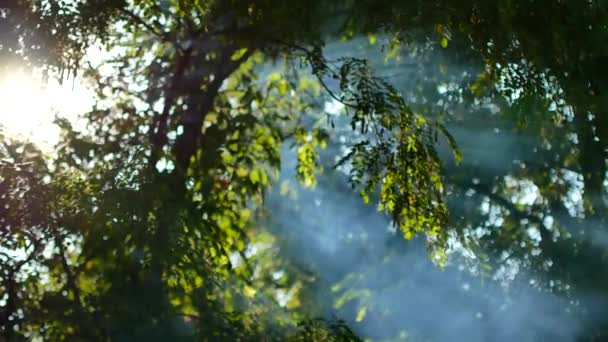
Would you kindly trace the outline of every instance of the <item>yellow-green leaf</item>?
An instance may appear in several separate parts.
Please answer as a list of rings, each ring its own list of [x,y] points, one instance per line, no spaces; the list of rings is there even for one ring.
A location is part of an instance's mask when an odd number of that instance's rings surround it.
[[[238,50],[231,56],[231,60],[234,61],[238,60],[239,59],[244,56],[248,49],[247,48],[243,48]]]
[[[253,169],[249,175],[251,182],[255,184],[259,182],[260,180],[260,175],[258,169]]]
[[[373,45],[376,43],[376,36],[372,34],[370,34],[369,37],[369,42],[372,46]]]
[[[278,90],[281,95],[285,95],[287,91],[287,82],[283,80],[279,82],[278,86]]]
[[[359,309],[356,318],[356,322],[360,322],[363,321],[366,315],[367,308],[368,307],[364,306],[363,307]]]
[[[237,176],[241,177],[245,177],[248,173],[248,170],[245,168],[241,166],[240,165],[236,172]]]

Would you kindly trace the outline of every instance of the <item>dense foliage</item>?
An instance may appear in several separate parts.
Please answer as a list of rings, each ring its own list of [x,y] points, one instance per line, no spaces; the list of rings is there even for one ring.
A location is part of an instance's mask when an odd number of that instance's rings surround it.
[[[59,77],[78,74],[89,80],[97,96],[94,108],[83,116],[88,126],[78,130],[61,118],[62,138],[52,157],[44,156],[35,146],[3,137],[0,166],[0,328],[5,340],[32,338],[98,340],[166,339],[247,340],[357,340],[344,322],[308,320],[321,311],[306,297],[307,274],[283,254],[285,239],[274,230],[265,210],[266,197],[279,178],[285,145],[296,152],[295,176],[304,187],[314,187],[326,173],[343,172],[364,203],[377,203],[404,238],[423,237],[432,260],[442,268],[462,254],[462,262],[472,262],[471,271],[508,283],[512,267],[540,269],[546,279],[538,284],[567,296],[570,287],[606,294],[606,260],[596,256],[606,229],[606,160],[608,132],[605,64],[608,9],[603,1],[337,1],[12,1],[0,4],[0,59],[7,65],[29,65]],[[337,307],[358,299],[357,321],[365,319],[367,291],[352,285],[352,274],[335,286]],[[339,39],[365,47],[335,56],[326,45]],[[85,55],[91,46],[102,46],[107,51],[100,65],[91,65]],[[606,320],[596,319],[586,338],[606,336]],[[508,141],[514,136],[524,137],[525,145],[502,150],[493,141]],[[340,115],[324,114],[326,103],[341,103]],[[494,136],[477,135],[482,127],[496,127]],[[381,58],[369,58],[372,48],[382,52]],[[341,144],[336,137],[339,131],[347,136]],[[403,78],[393,71],[408,70]]]

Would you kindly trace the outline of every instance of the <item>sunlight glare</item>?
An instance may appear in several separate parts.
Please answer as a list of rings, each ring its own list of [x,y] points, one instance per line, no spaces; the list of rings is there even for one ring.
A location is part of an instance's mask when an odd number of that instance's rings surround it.
[[[61,85],[55,79],[49,79],[46,83],[34,75],[23,71],[16,71],[11,73],[0,76],[0,126],[11,136],[32,141],[42,149],[47,150],[57,143],[59,136],[59,129],[53,122],[56,114],[74,122],[77,116],[90,108],[92,103],[92,95],[78,80],[65,82]]]

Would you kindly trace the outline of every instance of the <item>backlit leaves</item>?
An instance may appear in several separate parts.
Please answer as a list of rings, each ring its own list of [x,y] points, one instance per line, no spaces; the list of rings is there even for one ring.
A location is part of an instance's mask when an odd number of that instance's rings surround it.
[[[372,194],[379,190],[380,209],[388,212],[407,240],[421,233],[425,233],[432,249],[442,249],[445,242],[445,232],[442,228],[447,220],[447,210],[443,201],[444,190],[440,174],[440,163],[434,148],[438,130],[446,133],[439,124],[433,125],[409,108],[395,88],[383,80],[374,76],[373,71],[365,60],[351,59],[341,59],[339,65],[312,55],[311,60],[313,70],[322,81],[327,77],[336,76],[339,81],[339,91],[332,96],[343,103],[351,120],[351,128],[361,137],[360,141],[351,145],[350,151],[338,162],[338,166],[349,164],[349,175],[352,186],[362,186],[361,194],[365,202],[369,202]],[[459,155],[453,140],[448,133],[447,138],[451,142],[457,159]],[[446,258],[439,258],[442,263]]]

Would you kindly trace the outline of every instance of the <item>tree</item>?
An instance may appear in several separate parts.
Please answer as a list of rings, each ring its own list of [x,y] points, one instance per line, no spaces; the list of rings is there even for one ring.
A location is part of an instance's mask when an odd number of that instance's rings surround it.
[[[602,93],[604,45],[589,43],[606,40],[605,9],[600,3],[483,1],[460,4],[444,1],[425,2],[347,1],[332,3],[311,0],[291,2],[265,1],[155,1],[10,2],[1,9],[4,31],[2,55],[44,67],[52,74],[83,73],[95,87],[99,101],[86,116],[88,131],[76,132],[67,121],[58,121],[65,135],[50,168],[32,147],[7,144],[0,185],[6,190],[2,248],[2,288],[7,295],[2,304],[2,331],[6,339],[40,336],[56,339],[192,338],[193,333],[208,339],[281,338],[299,310],[284,310],[269,304],[281,287],[299,288],[298,281],[276,285],[269,275],[286,265],[272,246],[276,238],[261,218],[266,190],[278,176],[281,145],[293,142],[297,147],[297,177],[305,186],[314,186],[322,163],[319,153],[331,141],[332,123],[320,115],[326,98],[343,103],[352,132],[347,152],[337,165],[347,167],[350,181],[366,202],[378,202],[407,239],[424,234],[432,259],[445,266],[451,240],[457,239],[491,268],[515,257],[525,260],[539,248],[549,257],[526,262],[541,269],[550,259],[562,275],[576,277],[576,272],[560,272],[570,261],[579,260],[587,242],[579,242],[571,255],[553,237],[589,224],[605,227],[605,98]],[[415,63],[429,63],[429,51],[443,50],[442,58],[476,65],[480,73],[450,74],[440,58],[434,75],[422,74],[420,86],[405,92],[397,85],[375,75],[372,61],[355,57],[328,58],[323,45],[337,38],[352,39],[360,34],[386,39],[387,57],[398,57],[406,47],[420,53]],[[437,144],[446,141],[458,160],[462,157],[448,128],[483,121],[535,134],[533,160],[526,155],[489,171],[475,166],[475,155],[465,149],[461,166],[440,161]],[[580,212],[571,215],[563,195],[574,188],[568,170],[583,177],[584,203]],[[97,41],[113,55],[103,63],[113,71],[105,74],[98,66],[85,66],[84,51]],[[520,204],[516,197],[523,180],[535,184],[540,195],[534,204]],[[478,225],[502,227],[475,238],[469,233]],[[477,212],[486,203],[500,208],[501,225],[489,211]],[[471,201],[470,211],[458,218],[459,205]],[[444,93],[427,92],[444,83],[449,86]],[[525,234],[531,228],[539,231],[540,241]],[[345,332],[339,324],[328,326],[328,332]],[[488,115],[489,104],[493,105],[501,115]],[[604,280],[597,278],[589,286],[603,287]]]

